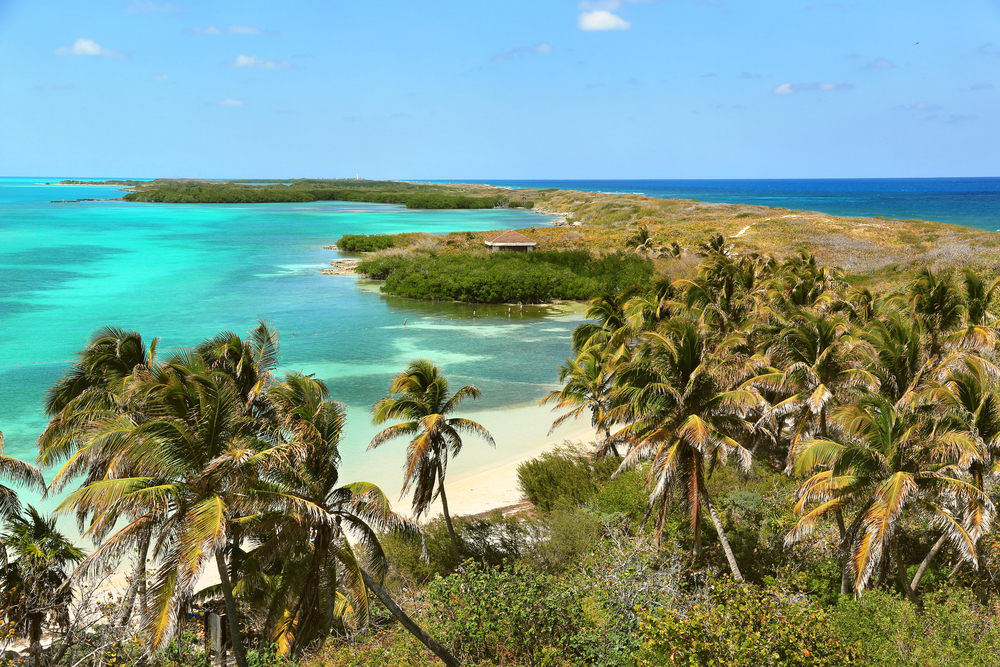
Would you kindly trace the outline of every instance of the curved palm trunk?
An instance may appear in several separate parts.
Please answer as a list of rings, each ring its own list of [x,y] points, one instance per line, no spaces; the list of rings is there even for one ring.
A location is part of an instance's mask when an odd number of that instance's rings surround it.
[[[936,542],[931,549],[920,565],[909,585],[911,590],[915,594],[923,576],[926,570],[933,559],[942,548],[946,542],[946,536],[942,535]]]
[[[604,438],[600,449],[604,449],[603,445],[607,444],[611,439],[611,435],[610,431],[608,427],[604,426],[603,428],[604,434]],[[620,454],[615,444],[612,442],[610,445],[611,455],[616,458],[620,458]]]
[[[370,575],[366,570],[360,569],[365,584],[387,608],[406,630],[412,634],[437,656],[449,667],[461,667],[460,663],[438,642],[415,623],[392,599],[389,595]]]
[[[702,499],[708,510],[714,526],[716,530],[722,547],[733,575],[738,581],[743,582],[744,580],[720,520],[707,492],[703,481],[700,480],[700,488]]]
[[[225,602],[234,656],[238,667],[248,667],[246,655],[241,634],[237,607],[223,551],[217,548],[215,555]]]
[[[452,544],[453,554],[457,564],[461,559],[459,552],[457,537],[452,522],[449,511],[444,482],[445,476],[443,467],[439,460],[438,464],[439,480],[439,493],[442,503],[443,513]]]

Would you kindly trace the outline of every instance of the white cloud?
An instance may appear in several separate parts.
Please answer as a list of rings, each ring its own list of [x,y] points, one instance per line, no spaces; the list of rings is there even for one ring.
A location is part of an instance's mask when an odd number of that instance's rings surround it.
[[[229,26],[225,28],[220,28],[210,24],[208,27],[204,28],[197,27],[188,29],[187,32],[195,35],[202,36],[228,34],[257,35],[265,33],[262,29],[252,26]]]
[[[150,76],[150,81],[163,82],[169,81],[169,75],[165,74],[161,74],[159,75],[154,75]]]
[[[228,99],[216,102],[216,106],[229,107],[233,108],[242,107],[245,103],[241,100],[239,100],[230,98]]]
[[[114,50],[103,47],[91,39],[84,38],[80,38],[75,41],[73,45],[68,47],[60,47],[55,50],[55,55],[60,56],[82,56],[101,57],[115,59],[120,59],[124,58],[124,54]]]
[[[817,91],[833,91],[854,90],[853,84],[847,83],[783,83],[772,90],[773,94],[783,95],[800,92]]]
[[[241,54],[233,61],[225,64],[229,66],[239,68],[245,67],[261,69],[282,69],[291,67],[291,63],[287,60],[281,60],[281,61],[261,59],[256,55],[248,56]]]
[[[533,46],[523,45],[515,48],[503,53],[492,56],[490,61],[499,63],[510,61],[512,57],[517,55],[538,54],[544,54],[551,53],[553,49],[549,44],[544,42]]]
[[[895,64],[887,59],[883,58],[878,58],[872,62],[865,65],[864,69],[870,70],[895,68],[897,66]]]
[[[606,10],[597,10],[582,12],[578,17],[577,22],[579,29],[586,31],[626,30],[631,27],[631,23],[623,18]]]

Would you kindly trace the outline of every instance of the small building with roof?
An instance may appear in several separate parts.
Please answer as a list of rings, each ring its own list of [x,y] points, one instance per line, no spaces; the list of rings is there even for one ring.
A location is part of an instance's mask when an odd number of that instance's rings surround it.
[[[503,251],[508,252],[530,252],[535,249],[537,242],[519,233],[512,230],[508,230],[491,239],[487,240],[484,244],[493,252]]]

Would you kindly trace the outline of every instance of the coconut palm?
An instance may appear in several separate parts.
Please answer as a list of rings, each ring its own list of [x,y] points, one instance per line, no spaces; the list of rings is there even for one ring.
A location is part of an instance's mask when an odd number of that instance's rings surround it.
[[[839,510],[856,510],[843,542],[851,552],[850,569],[853,592],[860,597],[882,565],[895,555],[899,584],[911,599],[915,596],[905,575],[905,562],[897,539],[906,516],[919,510],[941,528],[962,559],[976,563],[975,541],[988,526],[994,511],[989,498],[969,480],[964,472],[984,455],[981,445],[966,431],[938,427],[920,411],[899,406],[874,393],[835,412],[843,434],[838,440],[820,439],[804,442],[795,465],[797,473],[806,474],[820,468],[799,489],[795,512],[803,516],[785,539],[789,545],[810,535],[820,517]],[[977,504],[982,511],[969,513],[963,509]]]
[[[929,337],[928,346],[928,356],[933,359],[940,356],[944,337],[962,323],[964,308],[961,296],[949,279],[939,277],[929,268],[924,267],[909,288],[908,301],[915,318],[921,323],[924,333]]]
[[[379,425],[391,419],[407,420],[382,430],[371,441],[368,449],[374,449],[391,440],[401,437],[410,437],[404,470],[403,495],[413,489],[412,507],[416,518],[426,512],[437,497],[441,498],[444,517],[450,535],[454,556],[459,559],[457,539],[449,512],[444,482],[449,458],[457,456],[463,447],[462,435],[477,435],[495,447],[495,443],[489,432],[479,423],[465,418],[449,417],[466,398],[477,399],[482,393],[473,385],[467,385],[449,395],[449,383],[434,363],[423,358],[410,362],[406,369],[394,377],[389,388],[390,395],[374,404],[372,415],[372,424]]]
[[[328,635],[348,610],[360,625],[368,622],[368,591],[361,573],[363,567],[379,582],[388,571],[388,563],[379,541],[380,533],[405,531],[416,532],[415,526],[392,512],[389,502],[377,486],[364,482],[338,486],[339,444],[346,419],[345,406],[328,400],[328,388],[318,379],[292,372],[283,381],[272,386],[268,393],[291,440],[300,444],[291,460],[275,470],[267,479],[276,507],[253,518],[254,535],[261,537],[259,546],[249,555],[249,561],[278,563],[278,572],[267,594],[266,629],[281,653],[298,654],[311,643]]]
[[[549,433],[569,419],[576,419],[586,411],[590,412],[592,426],[597,430],[599,435],[596,456],[602,458],[610,455],[619,458],[619,453],[606,422],[609,401],[614,379],[614,365],[610,354],[597,348],[591,348],[580,353],[575,359],[571,358],[559,367],[559,382],[565,385],[559,390],[554,390],[541,400],[540,404],[556,402],[553,410],[570,410],[554,421]]]
[[[49,492],[59,492],[83,476],[82,485],[106,476],[110,467],[116,468],[118,476],[131,476],[126,469],[128,461],[115,456],[116,452],[104,449],[101,456],[84,444],[88,429],[102,419],[121,417],[140,423],[146,419],[144,396],[138,388],[154,367],[158,338],[147,346],[138,332],[105,326],[94,335],[69,371],[47,392],[46,407],[50,420],[38,440],[38,462],[46,467],[71,458],[53,479]],[[139,596],[142,609],[146,606],[146,566],[150,537],[148,533],[141,539],[137,549],[135,570],[123,603],[118,623],[125,623],[130,616],[135,596]],[[102,511],[90,517],[100,522],[105,530],[95,529],[92,534],[96,540],[102,539],[119,518]],[[88,516],[82,515],[76,517],[81,526],[87,522]]]
[[[776,403],[763,413],[759,426],[769,425],[774,433],[781,431],[781,420],[791,416],[791,431],[786,469],[790,473],[799,441],[810,437],[817,432],[823,437],[827,436],[827,413],[831,406],[847,398],[850,392],[862,388],[873,390],[878,388],[879,380],[873,373],[859,367],[859,356],[854,349],[860,344],[852,337],[850,324],[841,317],[802,311],[775,337],[769,352],[777,368],[770,369],[748,381],[747,385],[791,395]]]
[[[33,466],[17,458],[4,455],[4,436],[0,431],[0,478],[12,481],[16,485],[28,490],[33,490],[40,493],[45,491],[45,484],[41,472]],[[22,506],[16,490],[0,483],[0,522],[9,522],[21,516],[22,512]],[[5,568],[8,563],[3,541],[0,537],[0,569]]]
[[[968,268],[963,271],[962,278],[964,303],[962,308],[964,317],[963,327],[949,336],[949,342],[965,349],[971,349],[983,352],[995,347],[998,340],[998,325],[997,318],[990,310],[1000,284],[1000,278],[988,282],[982,279],[974,270]]]
[[[13,625],[15,631],[28,637],[31,651],[36,664],[40,664],[42,623],[49,612],[66,615],[73,590],[63,587],[68,575],[68,569],[84,558],[85,554],[56,529],[54,518],[42,516],[33,506],[28,505],[23,513],[5,518],[7,531],[4,536],[5,558],[13,554],[0,576],[0,592],[5,620]]]
[[[732,390],[748,372],[743,361],[713,358],[705,332],[690,318],[675,317],[664,323],[657,331],[645,332],[633,358],[619,372],[608,421],[624,425],[613,437],[628,443],[629,448],[619,470],[637,466],[640,462],[649,461],[650,509],[659,512],[655,530],[657,542],[661,540],[672,491],[678,491],[688,514],[692,535],[692,553],[698,555],[702,544],[701,525],[706,508],[716,530],[733,575],[742,581],[739,568],[708,492],[706,480],[716,466],[732,461],[743,472],[750,470],[751,454],[736,438],[749,434],[750,425],[739,415],[763,402],[753,389]]]
[[[143,535],[156,528],[153,556],[159,563],[149,595],[149,608],[144,623],[154,648],[161,647],[176,629],[182,611],[204,566],[214,557],[227,607],[234,653],[239,667],[247,666],[226,554],[234,552],[242,518],[256,514],[264,499],[259,495],[260,483],[270,469],[288,456],[286,444],[268,439],[277,430],[261,415],[248,414],[239,381],[225,371],[210,369],[202,355],[184,351],[154,370],[144,387],[149,418],[140,423],[119,416],[102,420],[89,429],[88,446],[100,457],[117,451],[116,458],[127,461],[131,477],[118,477],[112,467],[108,475],[71,493],[58,509],[83,513],[104,512],[111,516],[130,516],[133,520],[108,539],[80,566],[83,575],[91,564],[114,559],[138,543]],[[87,533],[98,530],[96,523]]]

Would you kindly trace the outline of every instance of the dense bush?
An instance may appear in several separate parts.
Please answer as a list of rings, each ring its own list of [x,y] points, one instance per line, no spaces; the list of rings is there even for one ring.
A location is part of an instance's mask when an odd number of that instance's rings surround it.
[[[631,286],[648,284],[652,275],[652,262],[634,255],[611,254],[599,257],[586,251],[540,251],[529,253],[503,253],[444,255],[396,255],[363,261],[358,267],[358,272],[386,282],[381,291],[399,296],[427,299],[446,299],[482,303],[538,303],[558,299],[584,300],[606,291],[619,291]]]
[[[446,639],[456,657],[465,664],[548,665],[572,664],[579,651],[575,639],[583,623],[583,612],[580,593],[566,579],[540,573],[521,565],[504,568],[487,567],[469,562],[457,573],[445,578],[436,578],[428,587],[426,599],[429,604],[431,634]]]
[[[643,615],[640,631],[642,647],[637,664],[644,666],[684,665],[690,667],[714,666],[725,667],[779,667],[833,666],[876,663],[855,662],[853,647],[838,638],[832,630],[828,617],[821,607],[811,602],[790,600],[780,592],[724,579],[715,581],[705,597],[681,608],[665,608]]]
[[[395,244],[393,236],[389,235],[344,235],[336,243],[338,249],[351,252],[372,252],[385,249],[392,248]]]
[[[526,497],[543,512],[548,512],[558,507],[569,508],[579,505],[597,495],[600,486],[608,481],[620,463],[620,459],[612,458],[596,461],[584,456],[581,450],[570,447],[562,447],[544,453],[540,456],[520,464],[517,470],[519,485]]]
[[[842,599],[829,615],[831,626],[842,641],[857,647],[858,664],[875,665],[882,667],[908,667],[912,665],[947,665],[951,667],[969,667],[996,664],[1000,661],[1000,631],[995,617],[960,589],[930,593],[925,598],[923,611],[900,597],[877,590],[870,591],[860,600]]]

